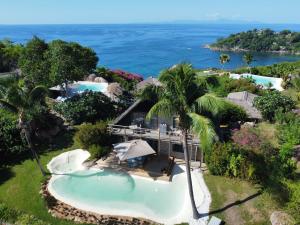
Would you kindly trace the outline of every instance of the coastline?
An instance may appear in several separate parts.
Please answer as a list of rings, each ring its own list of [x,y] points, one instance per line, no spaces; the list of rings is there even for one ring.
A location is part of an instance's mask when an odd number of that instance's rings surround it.
[[[241,52],[249,52],[262,53],[266,53],[282,55],[289,55],[300,56],[300,52],[286,51],[260,51],[258,52],[246,49],[237,48],[228,48],[216,47],[209,45],[211,44],[207,44],[203,47],[209,49],[213,51],[217,51],[234,52],[236,53]]]

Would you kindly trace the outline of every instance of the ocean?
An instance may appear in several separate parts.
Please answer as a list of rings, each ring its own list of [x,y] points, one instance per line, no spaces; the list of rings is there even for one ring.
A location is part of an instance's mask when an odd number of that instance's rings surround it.
[[[300,25],[269,25],[257,24],[253,25],[225,24],[128,24],[124,25],[0,25],[0,39],[7,38],[18,43],[25,43],[34,35],[46,40],[61,39],[67,41],[74,41],[93,48],[99,57],[99,66],[104,66],[114,69],[120,69],[131,72],[140,74],[146,77],[151,75],[156,77],[161,70],[181,62],[190,62],[197,68],[220,68],[219,58],[220,52],[214,52],[204,47],[205,45],[213,42],[222,37],[225,37],[231,34],[256,28],[270,28],[277,31],[285,29],[290,29],[294,31],[300,31]],[[269,54],[254,54],[254,60],[253,65],[267,65],[285,61],[293,61],[300,60],[300,56]],[[224,67],[227,69],[232,69],[238,67],[243,66],[242,53],[229,53],[231,57],[231,62]]]

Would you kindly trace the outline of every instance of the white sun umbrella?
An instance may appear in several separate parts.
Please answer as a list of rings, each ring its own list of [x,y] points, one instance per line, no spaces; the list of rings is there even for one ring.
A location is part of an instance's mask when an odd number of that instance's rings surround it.
[[[114,151],[117,153],[117,157],[122,161],[129,159],[130,159],[147,155],[154,154],[156,153],[152,148],[146,141],[142,140],[132,140],[130,141],[121,143],[114,145]]]

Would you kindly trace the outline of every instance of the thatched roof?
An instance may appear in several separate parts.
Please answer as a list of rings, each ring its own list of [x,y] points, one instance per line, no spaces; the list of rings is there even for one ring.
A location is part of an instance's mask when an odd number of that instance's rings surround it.
[[[137,84],[136,88],[138,89],[136,90],[140,90],[145,88],[146,86],[151,85],[160,86],[161,84],[159,80],[158,79],[151,76]]]
[[[122,95],[123,94],[123,90],[119,83],[112,83],[110,84],[109,84],[107,88],[107,92],[111,99],[112,98],[113,100],[117,100],[118,96]]]
[[[87,76],[89,77],[86,78],[86,81],[90,81],[93,82],[95,80],[96,76],[95,74],[91,74]]]
[[[256,119],[262,119],[262,116],[260,112],[257,108],[254,107],[253,103],[255,98],[259,96],[256,95],[245,91],[241,92],[237,92],[231,93],[227,96],[227,100],[228,100],[233,103],[240,106],[245,110],[249,117],[249,118]]]
[[[101,83],[108,83],[108,81],[102,77],[96,77],[94,80],[94,82]]]

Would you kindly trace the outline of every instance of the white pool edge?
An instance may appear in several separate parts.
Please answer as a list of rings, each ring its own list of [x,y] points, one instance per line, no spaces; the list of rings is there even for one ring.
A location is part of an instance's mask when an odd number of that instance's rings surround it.
[[[193,224],[203,225],[207,224],[208,217],[203,217],[196,221],[192,217],[192,213],[191,204],[187,188],[186,187],[185,200],[182,205],[182,210],[179,215],[175,215],[174,217],[166,219],[159,217],[151,217],[143,213],[132,210],[117,210],[101,208],[98,207],[97,209],[89,205],[79,202],[74,201],[67,199],[63,196],[59,195],[52,187],[52,183],[64,174],[54,174],[49,181],[48,186],[48,190],[52,196],[60,201],[72,206],[78,209],[103,215],[120,216],[134,217],[138,218],[142,218],[150,220],[167,225],[171,225],[186,222]],[[194,170],[192,173],[192,178],[194,193],[195,196],[199,196],[198,198],[196,197],[196,202],[197,208],[200,214],[208,214],[211,201],[210,194],[203,178],[203,174],[198,170]],[[169,182],[157,180],[154,180],[150,178],[141,177],[136,175],[130,175],[133,177],[140,179],[146,179],[162,183],[169,184]],[[81,161],[81,163],[75,171],[86,169],[82,164],[87,158]],[[47,166],[49,170],[49,164],[60,158],[61,154],[51,160]],[[72,152],[76,151],[83,156],[82,152],[87,152],[82,150],[75,150],[70,152]],[[178,166],[180,169],[185,171],[185,166]],[[102,169],[92,168],[94,170],[100,170]],[[178,174],[173,175],[178,177]],[[65,152],[64,154],[69,153],[69,152]],[[87,154],[84,154],[85,158]]]
[[[235,79],[239,79],[244,76],[253,76],[264,77],[274,80],[274,83],[272,87],[273,88],[279,91],[284,91],[284,88],[282,86],[283,79],[281,78],[271,77],[258,75],[252,74],[248,74],[246,73],[242,74],[238,74],[230,73],[229,77]],[[263,88],[266,89],[266,87]]]

